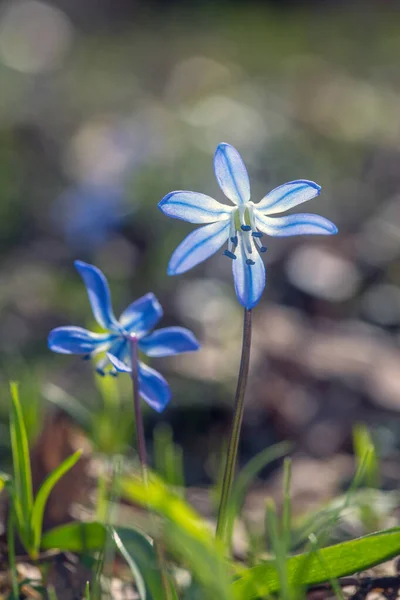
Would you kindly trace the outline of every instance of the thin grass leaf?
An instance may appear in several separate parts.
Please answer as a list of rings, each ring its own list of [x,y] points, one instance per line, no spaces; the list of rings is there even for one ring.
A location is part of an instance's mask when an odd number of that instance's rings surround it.
[[[18,600],[19,596],[18,575],[16,565],[15,543],[15,539],[14,520],[15,519],[13,507],[12,505],[10,508],[7,526],[8,557],[11,580],[12,594],[13,600]]]
[[[13,480],[15,495],[19,500],[21,508],[20,514],[16,513],[18,530],[24,531],[26,538],[29,538],[30,519],[33,503],[32,479],[28,440],[21,406],[19,398],[19,391],[17,382],[11,382],[10,387],[12,400],[10,414],[10,433],[14,475]]]
[[[54,487],[64,474],[68,472],[77,462],[80,458],[82,454],[82,450],[79,450],[65,460],[55,469],[47,477],[42,484],[36,496],[32,511],[31,520],[31,524],[33,540],[32,539],[34,553],[38,553],[40,546],[44,511],[49,495]]]
[[[329,564],[330,578],[337,578],[353,574],[364,570],[391,559],[400,553],[400,527],[398,527],[366,536],[350,541],[320,549],[318,553],[296,555],[287,560],[287,576],[290,585],[311,586],[326,582],[327,576],[325,565]],[[233,584],[234,597],[239,600],[250,600],[278,592],[280,588],[279,574],[273,561],[269,561],[240,573],[241,577]],[[303,569],[303,563],[307,559],[307,569]],[[301,571],[301,577],[297,574]]]
[[[230,544],[232,539],[234,524],[236,518],[239,514],[242,508],[248,488],[263,468],[274,461],[282,457],[290,451],[293,446],[287,442],[283,442],[267,448],[263,450],[249,461],[242,469],[237,476],[233,484],[231,495],[228,505],[227,511],[226,528],[226,541]]]
[[[291,545],[291,498],[290,494],[291,478],[291,466],[292,464],[290,458],[284,458],[283,481],[283,498],[282,521],[282,535],[284,542],[284,547],[287,555],[289,553]]]
[[[336,596],[340,600],[345,600],[343,595],[343,591],[336,578],[332,577],[329,565],[326,562],[323,556],[320,551],[318,541],[315,535],[311,534],[309,537],[310,542],[313,549],[316,554],[319,561],[326,574],[326,578],[329,582]]]

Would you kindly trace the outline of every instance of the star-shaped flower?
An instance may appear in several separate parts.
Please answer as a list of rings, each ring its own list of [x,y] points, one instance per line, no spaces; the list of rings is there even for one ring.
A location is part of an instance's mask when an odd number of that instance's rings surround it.
[[[162,317],[163,309],[153,293],[148,293],[131,304],[117,320],[112,310],[110,293],[106,278],[99,268],[81,261],[75,261],[75,266],[84,280],[95,320],[107,333],[95,333],[80,327],[71,326],[59,327],[51,331],[48,338],[49,348],[56,352],[67,354],[77,354],[89,358],[100,353],[108,353],[97,364],[97,371],[103,376],[107,370],[112,374],[116,375],[118,371],[131,373],[132,369],[131,358],[131,341],[133,336],[137,339],[139,349],[149,357],[164,357],[199,349],[199,343],[191,331],[181,327],[169,327],[150,332]],[[139,392],[143,399],[156,411],[161,412],[169,402],[171,395],[169,385],[162,375],[142,362],[138,360]]]
[[[337,233],[337,227],[326,218],[313,214],[293,214],[273,218],[269,215],[281,213],[317,196],[320,192],[320,186],[309,180],[297,180],[281,185],[270,192],[256,204],[250,200],[250,183],[245,165],[238,151],[229,144],[221,143],[217,147],[214,157],[214,169],[219,186],[227,198],[232,202],[233,206],[223,204],[205,194],[189,191],[174,191],[165,196],[158,205],[161,211],[168,216],[198,224],[206,224],[188,235],[173,253],[168,266],[168,275],[174,275],[184,273],[216,252],[223,244],[228,243],[224,254],[231,259],[236,293],[241,304],[248,309],[253,308],[259,301],[265,286],[265,268],[259,252],[264,253],[267,249],[261,240],[264,234],[272,236],[287,236],[311,234],[331,235]]]

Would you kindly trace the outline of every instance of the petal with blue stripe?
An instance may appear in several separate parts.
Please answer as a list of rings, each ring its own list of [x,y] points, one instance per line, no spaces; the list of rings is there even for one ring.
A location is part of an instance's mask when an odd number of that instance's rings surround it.
[[[244,163],[238,151],[232,146],[226,143],[220,143],[217,148],[214,157],[214,170],[219,185],[226,197],[230,199],[234,204],[239,205],[247,202],[250,198],[250,184],[248,174]]]
[[[139,347],[145,354],[151,357],[163,357],[198,350],[200,346],[193,333],[188,329],[181,327],[168,327],[157,330],[140,340]]]
[[[149,406],[150,406],[159,413],[163,411],[171,399],[171,392],[168,384],[164,377],[160,373],[141,362],[139,362],[139,391],[141,396]]]
[[[332,235],[338,232],[337,227],[329,220],[321,216],[314,214],[295,214],[282,217],[277,217],[271,218],[262,214],[258,211],[254,211],[257,228],[266,234],[271,236],[282,237],[298,235],[308,235],[312,234],[327,235]]]
[[[51,331],[48,337],[48,348],[53,351],[64,354],[78,354],[87,355],[107,350],[115,336],[107,334],[97,334],[80,327],[69,326],[55,328]]]
[[[83,279],[86,286],[89,299],[92,309],[94,317],[99,325],[105,329],[118,331],[118,323],[114,315],[111,305],[111,297],[107,281],[101,270],[94,266],[78,260],[74,264]]]
[[[171,258],[168,267],[168,275],[174,275],[183,273],[205,260],[217,251],[228,239],[230,223],[229,217],[227,220],[221,221],[200,227],[188,235],[176,249]]]
[[[159,202],[158,206],[165,215],[192,223],[201,224],[210,223],[225,219],[229,216],[233,208],[223,205],[207,195],[200,193],[188,191],[175,191],[170,193]]]
[[[306,180],[296,180],[284,184],[276,188],[270,192],[257,204],[255,204],[255,208],[265,214],[274,214],[284,212],[319,195],[321,187],[314,182]]]
[[[120,323],[127,332],[134,333],[138,336],[144,335],[154,327],[161,318],[163,314],[163,310],[156,296],[152,293],[148,293],[132,303],[128,307],[120,316]]]
[[[266,276],[264,264],[260,255],[255,248],[253,242],[251,242],[253,253],[246,255],[243,246],[243,241],[241,238],[236,250],[236,259],[232,261],[232,267],[236,294],[239,301],[246,309],[252,309],[259,301],[264,290],[266,281]],[[247,264],[246,259],[250,258],[255,264]]]

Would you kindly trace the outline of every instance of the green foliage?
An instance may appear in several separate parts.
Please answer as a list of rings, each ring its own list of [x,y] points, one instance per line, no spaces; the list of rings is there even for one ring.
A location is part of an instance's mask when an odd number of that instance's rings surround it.
[[[106,539],[106,529],[103,524],[96,522],[74,522],[56,527],[46,532],[42,535],[41,546],[43,550],[56,549],[67,551],[81,553],[100,550],[104,547]]]
[[[134,529],[118,527],[113,529],[113,538],[117,548],[128,564],[132,572],[139,596],[141,600],[164,600],[164,592],[156,554],[154,546],[149,537],[142,533]]]
[[[222,544],[215,540],[207,524],[181,496],[163,483],[156,475],[149,473],[148,481],[144,482],[138,477],[121,480],[121,495],[126,498],[158,514],[163,519],[158,527],[158,535],[167,550],[177,561],[188,569],[203,590],[203,598],[230,600],[230,577],[228,567],[225,560]]]
[[[400,552],[400,526],[389,530],[372,534],[350,541],[320,549],[316,552],[310,552],[291,557],[286,561],[287,576],[289,585],[308,586],[319,584],[331,579],[349,575],[369,568],[397,556]],[[251,600],[277,592],[281,589],[279,573],[274,561],[269,561],[247,570],[242,571],[239,578],[233,585],[234,597],[241,600]]]
[[[42,484],[35,499],[33,497],[32,478],[29,451],[28,439],[19,397],[18,385],[14,382],[10,385],[12,402],[10,416],[10,431],[13,465],[13,477],[5,481],[11,500],[16,530],[28,554],[33,558],[37,557],[40,551],[43,516],[47,500],[52,490],[61,477],[74,466],[81,456],[81,451],[78,451],[61,463],[45,480]]]

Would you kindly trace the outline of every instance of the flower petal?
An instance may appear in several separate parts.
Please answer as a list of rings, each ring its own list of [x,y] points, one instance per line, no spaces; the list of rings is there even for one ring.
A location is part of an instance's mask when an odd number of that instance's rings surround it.
[[[252,241],[253,251],[251,257],[255,264],[249,265],[245,262],[247,257],[244,252],[243,245],[243,240],[240,240],[236,250],[236,259],[232,261],[232,267],[236,294],[239,301],[244,307],[250,310],[258,303],[265,287],[266,277],[265,269],[263,261],[260,255],[256,250]]]
[[[321,216],[314,214],[296,214],[280,217],[271,218],[262,214],[258,211],[254,211],[256,219],[256,226],[267,235],[280,237],[311,234],[330,235],[338,233],[337,227],[329,220]]]
[[[105,351],[116,337],[108,334],[97,334],[80,327],[69,326],[55,328],[51,331],[48,337],[48,343],[49,349],[55,352],[66,354],[81,354],[85,355]]]
[[[163,357],[198,350],[200,346],[193,333],[188,329],[180,327],[169,327],[160,329],[141,339],[139,343],[140,349],[147,355],[151,357]]]
[[[181,274],[195,266],[206,259],[217,251],[224,243],[228,239],[230,223],[230,219],[221,221],[201,227],[190,233],[176,249],[171,258],[168,267],[168,274],[171,275]]]
[[[234,203],[238,205],[245,203],[250,199],[250,184],[248,174],[244,163],[238,151],[232,146],[226,143],[220,143],[217,148],[214,157],[214,169],[216,177],[220,187],[225,195]]]
[[[255,204],[255,208],[265,214],[274,214],[283,212],[292,208],[319,195],[321,188],[318,184],[307,180],[297,180],[283,184],[270,192],[257,204]]]
[[[233,208],[223,205],[207,195],[200,193],[188,191],[174,191],[165,196],[159,203],[158,206],[165,215],[192,223],[210,223],[228,218]]]
[[[148,293],[132,303],[128,307],[120,316],[120,323],[128,333],[134,333],[139,336],[145,334],[153,328],[161,318],[163,314],[163,310],[161,305],[156,297],[153,293]]]
[[[131,364],[130,360],[128,364],[113,354],[111,353],[107,353],[107,357],[118,372],[122,372],[131,373],[132,369],[131,368]]]
[[[86,286],[94,317],[100,326],[106,329],[118,331],[119,327],[111,306],[111,300],[110,293],[107,281],[101,270],[94,266],[77,259],[74,264],[83,279]]]
[[[158,412],[162,412],[171,399],[171,392],[168,384],[164,377],[160,373],[141,362],[139,362],[139,390],[140,394],[147,404]]]

